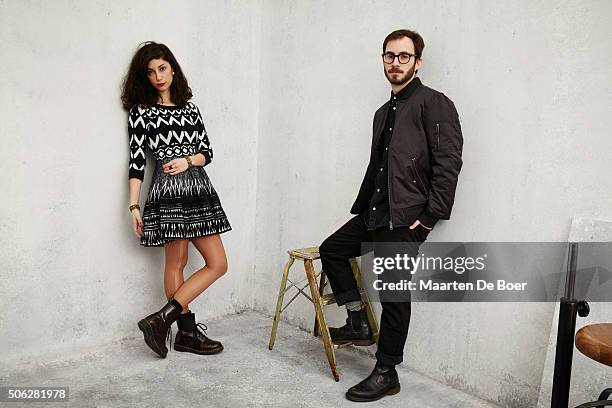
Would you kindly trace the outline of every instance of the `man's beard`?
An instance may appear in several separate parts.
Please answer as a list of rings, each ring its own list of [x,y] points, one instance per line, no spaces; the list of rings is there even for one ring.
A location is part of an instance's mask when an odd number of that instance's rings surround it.
[[[392,85],[402,85],[409,81],[413,77],[415,70],[415,64],[413,64],[411,68],[402,76],[396,79],[394,79],[390,76],[394,73],[391,74],[390,75],[386,69],[384,71],[386,77]]]

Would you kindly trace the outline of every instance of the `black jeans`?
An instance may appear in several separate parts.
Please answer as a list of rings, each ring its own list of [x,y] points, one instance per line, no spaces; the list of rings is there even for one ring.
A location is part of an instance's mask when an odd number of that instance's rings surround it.
[[[387,227],[368,232],[365,220],[365,214],[355,216],[325,240],[320,246],[319,251],[323,268],[328,278],[337,303],[339,306],[351,301],[360,301],[361,297],[348,259],[362,255],[362,242],[424,242],[429,234],[429,229],[419,226],[412,230],[407,227],[397,227],[391,230]],[[403,361],[403,351],[407,336],[411,313],[411,302],[387,302],[381,301],[382,311],[380,322],[380,329],[376,357],[378,361],[386,365],[397,365]],[[414,248],[419,248],[417,243]]]

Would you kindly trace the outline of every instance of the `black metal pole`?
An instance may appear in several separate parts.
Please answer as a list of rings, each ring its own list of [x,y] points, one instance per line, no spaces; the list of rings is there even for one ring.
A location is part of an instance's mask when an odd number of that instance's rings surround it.
[[[576,243],[570,243],[568,254],[567,270],[566,279],[565,298],[570,300],[574,300],[575,277],[576,275],[577,262],[578,244]]]
[[[565,296],[560,299],[560,305],[558,327],[552,394],[551,403],[551,408],[568,408],[570,388],[571,372],[574,344],[574,339],[578,306],[578,302],[574,297],[574,292],[578,247],[577,243],[570,243],[568,255],[568,260],[565,292]]]

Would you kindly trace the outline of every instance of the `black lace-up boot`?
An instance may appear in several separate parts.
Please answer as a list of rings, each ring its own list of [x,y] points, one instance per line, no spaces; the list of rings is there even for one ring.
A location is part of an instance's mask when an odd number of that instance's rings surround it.
[[[162,358],[166,357],[168,350],[166,346],[166,342],[169,336],[171,340],[171,325],[179,316],[182,310],[181,308],[177,307],[178,302],[172,298],[162,309],[144,318],[138,322],[139,329],[143,332],[145,343]]]
[[[358,311],[352,311],[348,310],[348,315],[345,326],[337,328],[329,328],[331,339],[336,342],[351,342],[355,345],[360,346],[368,346],[375,343],[367,316],[367,312],[365,308]]]
[[[218,341],[208,338],[205,334],[207,327],[205,324],[200,322],[196,324],[194,312],[191,312],[180,317],[177,321],[179,330],[177,333],[174,345],[174,350],[182,352],[189,352],[203,355],[207,355],[220,353],[223,349],[223,345]]]

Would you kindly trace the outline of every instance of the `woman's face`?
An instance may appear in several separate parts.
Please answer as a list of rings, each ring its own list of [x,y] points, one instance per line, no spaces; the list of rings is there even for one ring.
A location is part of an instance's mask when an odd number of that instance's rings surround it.
[[[161,59],[153,59],[149,61],[147,69],[147,75],[150,82],[155,89],[160,93],[164,91],[169,89],[173,79],[172,68],[168,61]]]

